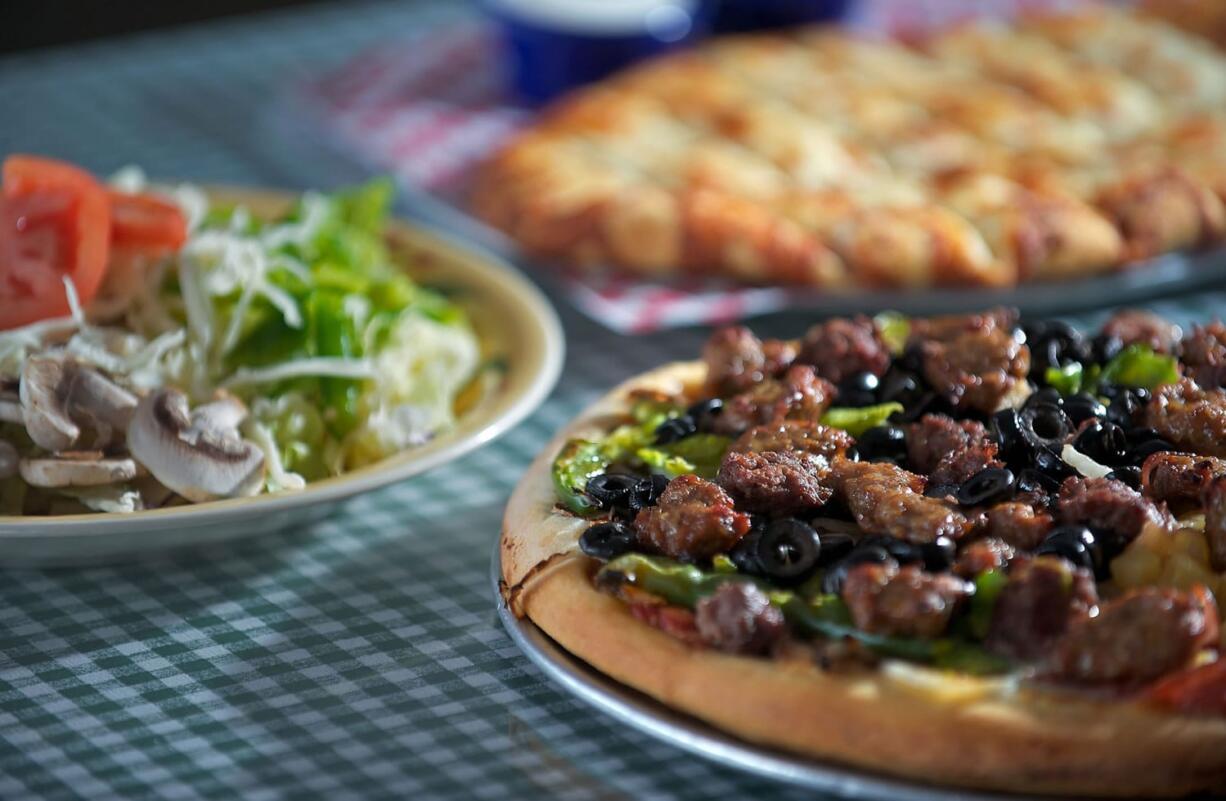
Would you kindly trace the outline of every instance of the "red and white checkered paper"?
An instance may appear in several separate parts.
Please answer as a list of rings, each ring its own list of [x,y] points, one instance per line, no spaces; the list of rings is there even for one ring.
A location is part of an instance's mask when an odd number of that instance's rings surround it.
[[[518,128],[531,122],[534,112],[515,103],[507,91],[497,31],[491,23],[472,21],[404,40],[390,40],[355,57],[335,71],[317,77],[301,88],[303,104],[332,142],[373,169],[394,174],[407,191],[423,194],[463,214],[466,189],[474,169]],[[688,276],[669,281],[647,280],[614,271],[580,272],[551,266],[570,301],[590,316],[618,332],[642,332],[693,324],[716,324],[753,315],[806,305],[806,293],[775,287],[746,287],[719,280]],[[1024,10],[1075,6],[1073,0],[878,0],[861,3],[851,25],[862,31],[899,33],[946,25],[974,16],[1010,17]]]

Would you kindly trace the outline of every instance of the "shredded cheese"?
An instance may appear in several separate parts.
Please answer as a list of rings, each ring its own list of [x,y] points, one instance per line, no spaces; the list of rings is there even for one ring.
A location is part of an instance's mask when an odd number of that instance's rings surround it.
[[[349,359],[333,357],[315,357],[281,363],[263,368],[240,368],[221,383],[222,388],[229,388],[244,385],[277,382],[285,379],[308,376],[317,376],[356,379],[369,379],[374,377],[374,367],[369,361],[362,359]]]

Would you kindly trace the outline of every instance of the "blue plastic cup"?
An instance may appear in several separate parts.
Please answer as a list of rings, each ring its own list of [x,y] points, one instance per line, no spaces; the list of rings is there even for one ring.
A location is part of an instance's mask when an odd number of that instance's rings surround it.
[[[713,29],[717,32],[749,31],[833,21],[847,16],[855,0],[719,0],[714,16]]]
[[[532,104],[541,104],[573,88],[604,77],[640,59],[674,49],[706,34],[710,30],[711,7],[697,0],[485,0],[486,12],[500,24],[511,85],[519,97]]]

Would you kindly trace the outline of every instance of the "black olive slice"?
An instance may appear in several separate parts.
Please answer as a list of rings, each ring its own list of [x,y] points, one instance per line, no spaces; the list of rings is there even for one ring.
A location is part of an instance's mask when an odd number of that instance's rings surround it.
[[[687,415],[668,419],[661,423],[655,430],[655,443],[660,444],[669,444],[679,441],[697,433],[698,427],[694,418]]]
[[[1094,362],[1100,364],[1104,364],[1118,354],[1124,347],[1122,340],[1116,336],[1100,333],[1091,340],[1091,355]]]
[[[719,398],[710,398],[696,402],[687,409],[684,416],[694,421],[698,431],[709,431],[714,417],[718,416],[723,410],[723,401]]]
[[[1106,421],[1095,421],[1087,425],[1072,442],[1074,448],[1100,464],[1111,466],[1123,464],[1127,461],[1129,448],[1127,438],[1123,429],[1115,423]]]
[[[908,564],[923,561],[923,555],[919,545],[900,539],[886,535],[872,535],[860,540],[858,548],[865,548],[880,547],[892,558],[901,564]]]
[[[1078,475],[1076,471],[1064,461],[1057,451],[1046,449],[1041,449],[1034,454],[1033,461],[1034,469],[1057,482],[1057,487],[1064,479]]]
[[[877,545],[866,545],[861,543],[842,559],[832,564],[823,574],[821,578],[821,589],[823,593],[836,595],[841,594],[843,581],[848,571],[854,566],[865,563],[883,563],[891,559],[890,555],[885,548]]]
[[[956,545],[950,537],[940,536],[935,541],[919,545],[922,556],[925,570],[932,572],[942,572],[950,569],[956,558]]]
[[[579,544],[582,551],[589,556],[607,561],[630,551],[636,546],[637,539],[634,533],[627,524],[619,521],[609,521],[591,526],[579,537]]]
[[[760,518],[755,520],[749,532],[744,535],[733,547],[727,555],[739,572],[756,575],[761,573],[761,568],[757,561],[756,552],[757,544],[765,528],[765,521]]]
[[[850,534],[840,531],[825,531],[818,529],[818,534],[821,546],[819,558],[819,565],[829,564],[842,558],[852,551],[856,544],[855,540]]]
[[[958,488],[956,498],[961,506],[979,506],[995,504],[1012,498],[1015,492],[1015,476],[1008,468],[989,467],[981,470],[962,483]]]
[[[1032,449],[1029,443],[1022,435],[1022,421],[1018,410],[1011,408],[1006,408],[995,413],[992,418],[990,433],[996,442],[1001,458],[1012,464],[1024,464],[1029,462]]]
[[[861,460],[873,462],[878,461],[891,461],[897,463],[905,462],[907,455],[906,433],[903,428],[893,425],[881,425],[868,430],[856,441],[856,448]]]
[[[859,372],[848,377],[838,385],[837,390],[836,401],[839,406],[854,407],[860,407],[872,405],[877,402],[877,391],[880,383],[878,377],[870,372]]]
[[[1086,420],[1093,418],[1103,418],[1106,414],[1108,409],[1095,397],[1087,393],[1077,393],[1064,399],[1062,409],[1074,425],[1079,425]]]
[[[1139,466],[1144,462],[1146,458],[1155,453],[1174,451],[1175,447],[1172,443],[1160,437],[1156,437],[1137,444],[1129,448],[1127,459],[1131,464]]]
[[[1049,448],[1059,450],[1072,430],[1072,426],[1068,417],[1056,404],[1041,403],[1023,409],[1019,415],[1021,436],[1025,439],[1032,449]]]
[[[1141,491],[1141,468],[1138,466],[1123,466],[1116,468],[1106,476],[1106,478],[1120,481],[1135,490]]]
[[[1027,398],[1023,406],[1029,408],[1037,405],[1046,404],[1061,406],[1064,401],[1059,391],[1051,387],[1045,387],[1034,392]]]
[[[910,407],[923,393],[923,381],[916,374],[897,366],[893,366],[880,381],[877,392],[880,402],[899,402],[905,407]]]
[[[1037,468],[1025,468],[1018,475],[1016,484],[1018,491],[1025,492],[1048,494],[1057,493],[1060,487],[1061,481]]]
[[[1073,564],[1091,571],[1099,578],[1105,578],[1106,562],[1102,548],[1098,540],[1088,527],[1077,525],[1062,525],[1054,528],[1050,531],[1044,541],[1034,552],[1038,555],[1053,555],[1064,558]]]
[[[592,477],[586,484],[585,491],[601,508],[610,509],[629,506],[629,499],[641,479],[637,476],[623,473],[604,473]]]
[[[821,554],[821,542],[818,534],[810,525],[793,518],[784,518],[769,522],[753,544],[754,561],[760,574],[773,582],[783,585],[794,584],[804,580],[816,567]]]
[[[636,510],[655,505],[661,495],[667,487],[670,481],[668,477],[660,474],[654,474],[648,477],[640,479],[635,485],[630,495],[630,506]]]

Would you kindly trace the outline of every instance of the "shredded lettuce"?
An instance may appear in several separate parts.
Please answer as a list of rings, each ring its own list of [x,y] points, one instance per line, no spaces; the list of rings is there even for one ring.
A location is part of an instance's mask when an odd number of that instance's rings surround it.
[[[83,337],[84,326],[69,340],[89,360],[141,386],[175,385],[187,392],[194,403],[205,402],[220,388],[239,396],[253,411],[243,433],[267,452],[269,490],[288,489],[381,459],[407,446],[420,444],[453,423],[455,399],[479,371],[481,348],[462,310],[445,295],[414,283],[395,260],[384,237],[394,188],[386,179],[329,195],[306,192],[282,220],[259,220],[241,206],[210,208],[203,194],[189,187],[162,190],[188,214],[191,236],[179,254],[147,269],[128,291],[122,319],[133,341],[122,359],[108,346]],[[25,340],[0,341],[0,361],[19,358]],[[128,171],[117,178],[121,188],[143,189],[144,176]]]

